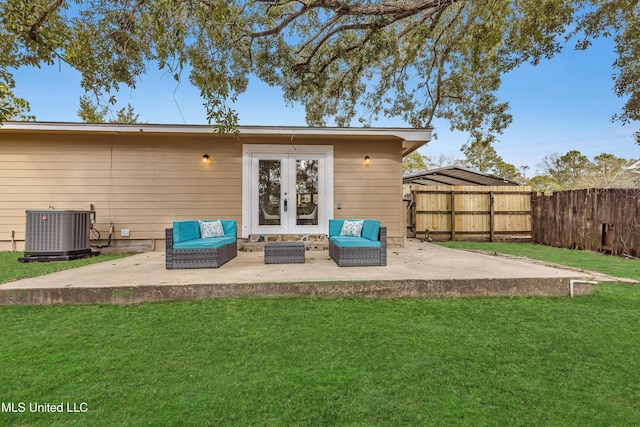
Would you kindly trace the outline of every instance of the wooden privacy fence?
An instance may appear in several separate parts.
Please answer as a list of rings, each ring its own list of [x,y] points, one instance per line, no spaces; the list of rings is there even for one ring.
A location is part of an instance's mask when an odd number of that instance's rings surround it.
[[[549,196],[532,196],[533,224],[533,242],[559,247],[600,251],[618,255],[640,257],[640,189],[585,189],[583,190],[570,190],[557,192]]]
[[[531,188],[527,186],[431,186],[411,185],[411,199],[408,210],[408,237],[429,238],[436,240],[479,240],[498,241],[531,239]]]

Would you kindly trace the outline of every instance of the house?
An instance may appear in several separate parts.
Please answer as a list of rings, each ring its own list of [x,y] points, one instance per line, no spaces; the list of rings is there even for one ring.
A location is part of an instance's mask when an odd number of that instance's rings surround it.
[[[43,209],[78,209],[95,211],[95,227],[104,242],[113,224],[113,247],[122,250],[151,250],[164,248],[164,229],[176,220],[222,218],[237,220],[238,238],[248,241],[321,239],[326,234],[329,218],[376,218],[387,226],[389,245],[403,246],[405,236],[405,216],[402,199],[402,157],[429,142],[431,129],[368,128],[240,127],[238,134],[217,134],[211,126],[199,125],[102,124],[7,122],[0,129],[0,250],[22,249],[25,237],[25,211]]]
[[[626,168],[627,170],[631,170],[634,173],[640,173],[640,160],[639,160],[627,167]]]

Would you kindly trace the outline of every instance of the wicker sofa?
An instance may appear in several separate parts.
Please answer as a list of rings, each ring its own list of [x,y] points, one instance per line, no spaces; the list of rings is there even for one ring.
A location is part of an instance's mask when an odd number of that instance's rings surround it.
[[[184,269],[217,268],[229,261],[237,256],[237,228],[235,220],[220,220],[224,235],[219,237],[201,237],[200,221],[196,220],[178,221],[173,223],[173,227],[165,229],[166,245],[166,269]],[[208,220],[202,222],[212,222]]]
[[[373,220],[363,220],[362,230],[360,236],[345,236],[341,234],[345,220],[338,220],[334,219],[329,221],[329,255],[339,267],[356,266],[387,266],[387,231],[386,227],[381,226],[379,221]]]

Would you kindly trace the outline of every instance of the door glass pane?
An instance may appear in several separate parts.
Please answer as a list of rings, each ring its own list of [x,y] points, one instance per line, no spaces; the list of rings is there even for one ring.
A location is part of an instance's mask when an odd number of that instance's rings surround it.
[[[297,225],[318,225],[318,160],[296,160],[296,201]]]
[[[259,160],[259,203],[260,207],[259,218],[259,225],[281,225],[281,220],[280,204],[281,198],[281,169],[282,165],[280,160]]]

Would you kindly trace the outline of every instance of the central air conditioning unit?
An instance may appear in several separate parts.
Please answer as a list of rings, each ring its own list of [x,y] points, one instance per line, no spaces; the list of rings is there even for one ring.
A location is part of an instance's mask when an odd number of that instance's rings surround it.
[[[18,260],[22,262],[68,260],[98,255],[100,252],[92,252],[90,245],[90,232],[95,215],[95,211],[70,210],[26,210],[26,228],[24,257]]]

